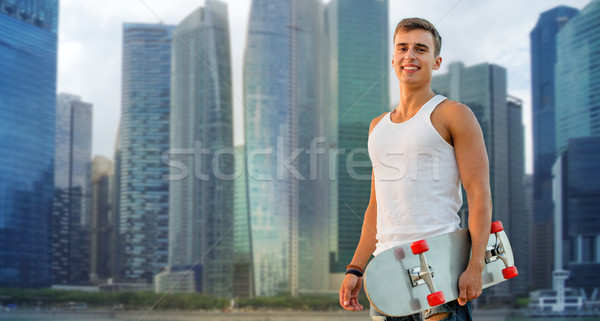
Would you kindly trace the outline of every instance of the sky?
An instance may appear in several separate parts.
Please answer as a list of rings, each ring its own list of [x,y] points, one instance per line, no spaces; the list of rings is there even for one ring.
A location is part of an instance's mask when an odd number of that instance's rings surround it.
[[[193,11],[203,4],[203,0],[60,0],[58,83],[58,93],[69,93],[81,96],[82,100],[93,104],[93,155],[102,155],[112,160],[120,117],[121,101],[121,83],[122,23],[128,22],[177,24]],[[443,67],[433,75],[446,73],[448,64],[459,60],[468,66],[486,62],[506,67],[508,78],[508,93],[523,100],[523,116],[526,133],[526,172],[532,173],[531,112],[529,35],[541,13],[559,5],[566,5],[579,9],[583,8],[590,0],[494,0],[389,0],[389,59],[391,64],[392,38],[396,23],[406,17],[419,17],[427,19],[435,24],[443,39],[441,55]],[[222,0],[228,4],[233,80],[234,99],[234,141],[235,145],[243,143],[242,64],[251,0]],[[398,83],[394,73],[389,72],[391,103],[396,104],[399,98]]]

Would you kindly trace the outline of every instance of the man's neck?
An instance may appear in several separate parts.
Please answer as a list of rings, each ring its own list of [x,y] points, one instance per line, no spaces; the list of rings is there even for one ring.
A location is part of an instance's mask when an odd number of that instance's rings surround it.
[[[413,115],[428,101],[436,94],[431,90],[430,86],[424,86],[419,88],[400,86],[400,99],[399,103],[394,111],[394,114],[401,119],[409,118]]]

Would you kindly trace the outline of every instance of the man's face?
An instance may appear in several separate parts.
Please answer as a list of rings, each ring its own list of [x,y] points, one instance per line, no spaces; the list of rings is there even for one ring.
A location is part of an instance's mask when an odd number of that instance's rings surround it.
[[[421,30],[401,31],[396,34],[394,41],[395,46],[392,63],[394,67],[397,77],[401,83],[418,85],[430,83],[433,70],[439,70],[442,61],[442,57],[434,57],[434,43],[433,36],[429,31]]]

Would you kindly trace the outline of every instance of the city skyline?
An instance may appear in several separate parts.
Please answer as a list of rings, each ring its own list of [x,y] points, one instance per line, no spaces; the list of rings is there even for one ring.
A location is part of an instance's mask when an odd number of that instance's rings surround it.
[[[47,97],[54,89],[58,92],[53,135],[29,131],[17,126],[52,118],[20,116],[14,106],[30,113],[29,98],[14,99],[32,90],[31,75],[9,82],[5,132],[25,137],[25,143],[39,143],[38,136],[55,142],[52,284],[82,284],[104,280],[95,272],[96,264],[79,257],[101,257],[101,252],[114,250],[113,262],[99,268],[116,269],[116,282],[149,282],[154,276],[157,291],[169,288],[188,267],[195,274],[181,283],[176,291],[194,291],[229,297],[233,291],[242,295],[303,294],[332,292],[343,275],[343,263],[350,259],[337,254],[338,234],[345,237],[338,242],[353,244],[360,236],[341,224],[342,204],[350,210],[345,218],[362,215],[361,176],[347,167],[348,179],[343,179],[343,160],[334,169],[318,155],[333,151],[352,150],[353,154],[367,144],[360,139],[371,116],[394,108],[398,80],[385,78],[390,69],[382,41],[385,33],[392,33],[381,26],[397,23],[381,18],[389,0],[371,0],[372,7],[361,5],[367,2],[346,0],[253,0],[243,58],[233,57],[232,44],[239,45],[237,32],[229,29],[228,0],[203,0],[203,6],[194,6],[181,21],[167,21],[169,24],[129,21],[121,24],[122,88],[113,174],[107,174],[94,200],[90,195],[91,158],[112,162],[102,154],[92,153],[92,132],[101,126],[101,137],[108,138],[109,124],[94,124],[97,110],[107,112],[97,105],[87,93],[58,89],[48,76],[42,86]],[[469,105],[479,121],[489,157],[494,220],[502,219],[514,244],[530,244],[514,259],[523,270],[519,281],[508,283],[487,292],[486,303],[491,297],[510,300],[512,294],[525,293],[529,286],[546,289],[534,277],[531,285],[529,253],[538,247],[552,247],[551,240],[557,240],[554,251],[558,263],[565,248],[564,266],[578,274],[585,274],[600,264],[600,234],[595,219],[598,207],[599,186],[594,178],[600,153],[598,97],[598,39],[593,37],[599,26],[600,0],[589,0],[556,36],[545,29],[536,33],[540,23],[525,33],[528,42],[531,36],[531,58],[511,64],[506,61],[522,54],[516,45],[514,52],[496,51],[497,59],[474,62],[489,39],[471,41],[472,46],[459,49],[466,53],[460,60],[445,59],[445,67],[433,75],[431,87],[437,93]],[[525,198],[525,168],[531,169],[532,155],[540,142],[556,135],[556,157],[550,155],[547,161],[553,160],[552,191],[553,212],[548,225],[523,223],[522,218],[536,218],[524,208],[527,201],[536,201],[533,191]],[[0,5],[0,24],[8,24],[6,39],[18,43],[15,36],[45,23],[24,11],[11,11],[11,5]],[[556,88],[556,123],[552,135],[537,130],[535,107],[533,114],[523,103],[542,102],[543,111],[548,111],[548,87]],[[551,37],[556,37],[556,64],[547,62],[540,68],[535,53],[555,50],[538,48],[535,35],[546,45]],[[525,71],[531,88],[511,90],[511,70],[521,63],[535,66]],[[113,236],[97,234],[97,227],[117,217],[120,241],[108,244]],[[0,228],[35,230],[17,225],[15,211],[0,211]],[[110,216],[92,215],[91,201],[102,198]],[[586,285],[591,292],[600,279],[571,279],[567,284]],[[0,265],[0,280],[14,282],[15,272]],[[24,157],[9,157],[5,168],[34,172],[31,165],[23,170],[14,161]],[[537,237],[553,227],[565,225],[562,241],[557,227],[554,238]],[[16,33],[10,28],[12,20],[2,20],[2,12],[22,23]],[[542,84],[537,92],[539,75],[556,80],[556,87]],[[26,198],[22,195],[4,197],[9,206]],[[151,1],[138,0],[159,20]],[[446,50],[453,53],[455,45],[442,34]],[[433,23],[444,23],[444,18],[458,9],[446,7],[446,13]],[[243,73],[237,79],[234,65],[242,60]],[[524,142],[532,137],[532,125],[522,120],[533,117],[534,144]],[[54,53],[44,57],[56,60],[56,33],[52,36]],[[464,228],[467,215],[466,200],[460,213]],[[88,241],[97,245],[91,247],[92,255],[70,245],[88,249]],[[41,208],[42,191],[32,196]],[[513,80],[513,87],[522,86],[523,78]],[[554,8],[538,13],[539,21]],[[108,240],[104,248],[97,246],[101,238]],[[237,92],[234,83],[243,82],[244,87]],[[560,25],[567,17],[551,18]],[[511,46],[511,38],[497,46]],[[550,266],[539,269],[550,276]],[[22,174],[4,176],[22,180]],[[330,261],[331,269],[320,263]]]
[[[84,2],[65,0],[60,3],[61,23],[59,27],[59,64],[58,91],[75,93],[85,97],[97,107],[94,120],[93,153],[112,158],[120,111],[120,27],[123,22],[176,23],[202,4],[200,0],[179,0],[176,5],[162,3],[158,1],[104,2],[100,5],[93,1]],[[418,16],[429,19],[437,25],[444,40],[442,51],[443,62],[440,74],[445,72],[450,62],[461,61],[467,65],[488,62],[505,66],[508,72],[508,93],[523,100],[524,119],[526,130],[526,172],[531,173],[531,110],[529,48],[529,33],[542,12],[564,3],[564,1],[534,1],[524,8],[517,0],[497,5],[460,1],[449,3],[436,0],[431,7],[424,8],[415,1],[401,6],[398,2],[390,1],[389,29],[393,30],[396,22],[405,17]],[[237,146],[243,143],[242,79],[241,74],[250,1],[228,1],[229,7],[232,56],[234,115],[234,142]],[[397,82],[392,72],[390,82],[391,104],[397,103]],[[588,0],[572,1],[569,5],[580,9],[589,2]],[[472,28],[473,23],[484,23],[480,28]],[[469,18],[463,19],[458,16],[466,13]],[[465,31],[469,32],[468,36],[461,36]],[[478,41],[474,47],[473,38]],[[85,28],[87,24],[94,28]]]

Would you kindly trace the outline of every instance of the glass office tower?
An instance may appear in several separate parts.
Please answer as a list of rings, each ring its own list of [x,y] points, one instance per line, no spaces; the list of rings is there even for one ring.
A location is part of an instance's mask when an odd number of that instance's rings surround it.
[[[173,41],[171,108],[171,169],[169,207],[170,230],[169,247],[169,265],[173,267],[197,265],[201,267],[201,288],[201,292],[223,297],[231,297],[233,284],[233,207],[234,162],[231,75],[231,62],[227,6],[223,1],[207,0],[204,7],[200,7],[185,18],[173,31],[177,36]],[[182,173],[181,166],[185,166],[187,174]]]
[[[151,283],[154,275],[168,264],[168,182],[163,177],[169,174],[169,168],[163,161],[163,153],[169,149],[169,130],[171,74],[171,26],[156,24],[146,24],[124,23],[123,28],[122,113],[121,117],[119,173],[120,185],[119,235],[122,253],[119,261],[121,278],[130,281]]]
[[[244,145],[235,146],[236,155],[235,164],[235,170],[236,176],[234,182],[234,217],[235,223],[233,232],[234,234],[234,272],[233,291],[234,297],[250,297],[254,296],[251,243],[250,223],[250,218],[248,206],[248,197],[246,185],[247,183],[245,167]]]
[[[551,273],[553,256],[552,221],[553,206],[552,199],[552,166],[556,158],[555,115],[555,82],[554,73],[556,60],[557,46],[556,36],[559,31],[571,18],[577,14],[578,10],[570,7],[560,6],[541,13],[536,25],[530,34],[531,54],[532,102],[532,118],[534,190],[534,237],[536,241],[532,245],[532,258],[543,271],[532,275],[534,288],[551,288]]]
[[[68,285],[80,285],[89,284],[90,264],[91,208],[91,169],[92,147],[92,105],[82,101],[79,96],[61,93],[57,98],[56,121],[55,158],[55,190],[53,212],[53,284]]]
[[[600,210],[600,160],[600,136],[571,138],[566,149],[557,160],[554,166],[554,201],[556,205],[556,214],[561,216],[560,233],[562,244],[557,244],[556,251],[562,250],[562,262],[557,256],[555,265],[570,272],[566,283],[567,287],[584,290],[588,298],[594,295],[600,290],[600,277],[597,272],[600,267],[600,220],[597,215]]]
[[[567,252],[563,257],[563,267],[571,272],[570,277],[566,282],[567,286],[586,289],[588,295],[599,288],[600,280],[597,276],[597,271],[600,266],[600,219],[598,215],[600,190],[598,182],[598,165],[600,157],[600,71],[600,1],[594,0],[587,5],[557,33],[557,55],[555,69],[556,113],[556,156],[564,158],[562,173],[563,177],[562,186],[558,186],[557,190],[562,191],[563,217],[563,249]]]
[[[317,170],[319,161],[323,155],[316,152],[317,148],[324,149],[324,132],[323,87],[323,3],[318,0],[297,1],[293,0],[272,1],[264,0],[252,0],[244,65],[245,136],[249,201],[248,207],[250,211],[255,289],[257,295],[310,292],[327,287],[327,225],[328,217],[319,188]],[[315,151],[313,161],[309,152],[312,142]]]
[[[360,236],[362,225],[362,219],[370,198],[371,176],[371,165],[356,167],[353,171],[365,178],[359,179],[350,173],[346,164],[348,157],[367,165],[370,160],[367,151],[368,132],[371,120],[390,109],[389,95],[390,45],[393,41],[388,32],[388,0],[333,0],[326,5],[326,28],[329,41],[329,72],[330,72],[327,109],[330,113],[328,123],[330,137],[330,147],[339,151],[337,159],[329,160],[335,165],[336,179],[331,181],[331,272],[338,273],[345,272],[345,266],[350,264]]]
[[[525,192],[525,131],[523,123],[522,100],[512,96],[508,96],[507,107],[508,111],[509,157],[509,207],[510,225],[506,227],[510,232],[512,244],[519,244],[519,251],[515,251],[515,264],[518,268],[520,277],[510,282],[510,291],[514,294],[527,294],[528,287],[531,283],[531,248],[530,243],[532,227],[531,224],[532,218],[527,208]]]
[[[600,135],[600,40],[597,35],[600,31],[600,1],[593,1],[585,7],[562,28],[557,36],[557,57],[555,69],[556,109],[556,155],[560,155],[566,149],[570,138]],[[575,52],[570,51],[569,48],[581,48]]]
[[[521,124],[509,124],[509,118],[506,69],[498,65],[483,63],[468,67],[459,62],[454,62],[449,65],[449,73],[432,77],[432,89],[436,92],[456,101],[463,103],[470,107],[477,118],[482,130],[490,164],[490,178],[493,206],[493,219],[502,221],[507,228],[507,234],[512,235],[508,228],[511,224],[511,211],[515,210],[510,207],[510,194],[509,187],[511,181],[522,181],[523,174],[519,170],[511,171],[510,152],[510,141],[509,130]],[[493,295],[507,298],[509,294],[508,284],[502,284],[493,288]],[[468,213],[468,200],[463,193],[463,205],[461,212]],[[463,215],[464,221],[469,215]],[[511,178],[511,173],[516,176]],[[463,225],[467,222],[463,221]]]
[[[58,0],[5,0],[0,2],[0,105],[2,110],[0,120],[0,287],[38,287],[51,285],[52,223],[52,209],[54,185],[54,153],[56,94]]]
[[[93,284],[105,283],[107,279],[114,277],[114,271],[116,251],[116,222],[114,213],[112,210],[112,193],[114,177],[114,163],[109,159],[103,156],[95,155],[92,161],[92,216],[91,227],[92,231],[91,236],[91,268],[90,277]]]

